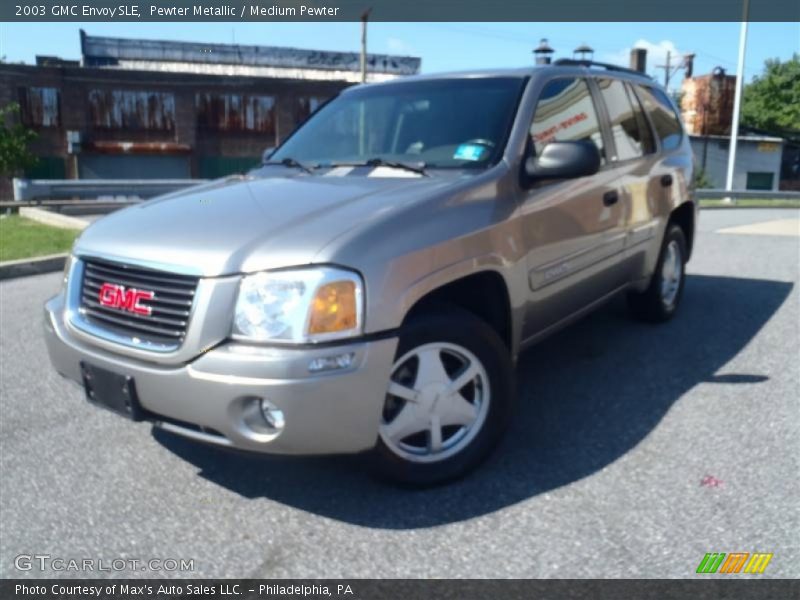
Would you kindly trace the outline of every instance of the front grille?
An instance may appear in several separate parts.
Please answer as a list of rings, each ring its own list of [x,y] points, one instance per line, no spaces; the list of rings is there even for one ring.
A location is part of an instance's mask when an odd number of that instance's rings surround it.
[[[196,277],[95,260],[84,261],[84,270],[81,291],[80,312],[85,320],[100,328],[116,334],[134,338],[141,341],[170,346],[179,346],[186,333],[194,297],[199,279]],[[122,286],[127,290],[133,289],[153,292],[154,296],[143,303],[152,309],[150,315],[138,314],[119,308],[105,306],[100,303],[100,289],[106,283]]]

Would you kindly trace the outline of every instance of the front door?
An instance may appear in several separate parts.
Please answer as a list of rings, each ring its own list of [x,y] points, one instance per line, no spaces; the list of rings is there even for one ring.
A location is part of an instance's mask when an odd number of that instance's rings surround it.
[[[545,84],[538,101],[530,129],[529,149],[537,155],[549,141],[590,140],[596,144],[602,156],[601,170],[595,175],[570,180],[537,182],[523,192],[522,212],[523,226],[528,254],[528,281],[530,289],[530,301],[527,308],[523,339],[530,339],[621,286],[625,278],[622,265],[625,236],[625,209],[628,200],[619,185],[619,174],[612,168],[604,142],[597,110],[587,80],[579,77],[558,77]]]

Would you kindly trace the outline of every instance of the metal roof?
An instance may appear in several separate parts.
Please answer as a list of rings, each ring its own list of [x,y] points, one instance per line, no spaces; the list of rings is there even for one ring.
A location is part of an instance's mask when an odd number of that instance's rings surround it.
[[[137,64],[144,62],[183,63],[214,65],[236,65],[241,66],[346,71],[360,71],[360,58],[359,53],[302,49],[286,47],[233,44],[219,44],[89,36],[81,29],[81,49],[84,66],[125,66],[126,62]],[[413,75],[419,72],[421,59],[416,57],[375,54],[367,54],[367,67],[369,72],[396,75]]]

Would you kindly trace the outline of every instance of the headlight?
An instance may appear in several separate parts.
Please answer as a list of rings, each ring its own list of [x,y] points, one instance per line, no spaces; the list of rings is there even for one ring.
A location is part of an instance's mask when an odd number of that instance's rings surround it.
[[[353,272],[337,268],[319,267],[285,271],[263,272],[243,277],[236,305],[233,329],[234,337],[262,341],[271,341],[288,343],[317,342],[356,336],[362,332],[363,312],[363,285],[359,276]]]

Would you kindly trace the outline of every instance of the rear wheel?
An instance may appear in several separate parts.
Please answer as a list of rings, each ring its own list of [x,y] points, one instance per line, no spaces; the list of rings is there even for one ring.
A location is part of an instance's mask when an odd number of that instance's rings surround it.
[[[672,318],[677,310],[682,296],[685,281],[686,243],[683,231],[679,226],[672,224],[666,231],[655,272],[647,289],[641,293],[629,293],[627,298],[629,307],[633,315],[642,320],[650,322],[663,322]]]
[[[425,315],[410,322],[401,336],[385,399],[379,438],[374,453],[378,474],[402,483],[418,485],[430,485],[456,478],[473,468],[486,457],[502,433],[510,409],[513,392],[513,371],[507,349],[495,331],[487,324],[470,313],[455,308]]]

